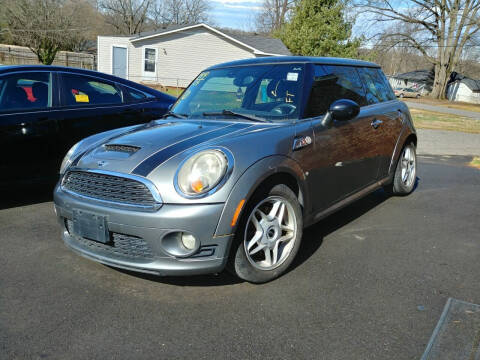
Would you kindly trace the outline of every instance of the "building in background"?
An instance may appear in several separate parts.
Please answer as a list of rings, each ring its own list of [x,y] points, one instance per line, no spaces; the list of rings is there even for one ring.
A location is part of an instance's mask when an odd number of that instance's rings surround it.
[[[389,81],[393,88],[411,88],[423,95],[425,95],[431,91],[432,89],[434,78],[434,74],[433,70],[416,70],[410,72],[388,76]]]
[[[167,26],[159,31],[131,36],[98,36],[98,71],[108,73],[138,82],[150,84],[160,84],[165,87],[186,87],[203,69],[219,63],[248,58],[282,55],[292,55],[281,40],[254,34],[238,33],[217,29],[202,23],[193,25],[177,25]]]
[[[451,75],[447,91],[447,98],[451,101],[459,101],[480,104],[480,80],[475,80],[457,73],[453,72]]]

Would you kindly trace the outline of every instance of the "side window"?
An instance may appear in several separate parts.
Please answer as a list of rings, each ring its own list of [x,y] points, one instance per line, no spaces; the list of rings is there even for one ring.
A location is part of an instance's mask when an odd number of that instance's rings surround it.
[[[82,106],[89,105],[112,104],[122,104],[122,95],[119,89],[115,85],[95,78],[91,78],[87,76],[68,74],[62,74],[62,80],[63,84],[62,89],[62,94],[64,105],[75,105]]]
[[[153,98],[153,96],[151,95],[135,89],[128,87],[124,86],[124,92],[127,96],[128,102],[140,102],[145,100],[149,98]]]
[[[366,101],[363,86],[357,73],[355,68],[344,66],[335,66],[315,65],[315,73],[309,100],[305,116],[308,117],[313,117],[321,115],[325,113],[333,102],[340,99],[347,99],[355,101],[361,106],[366,105]]]
[[[365,85],[367,93],[367,100],[368,104],[374,104],[390,100],[392,100],[391,95],[391,88],[388,83],[380,69],[374,68],[359,68],[359,73]]]
[[[388,100],[395,100],[396,98],[391,85],[387,78],[381,69],[376,69],[376,71],[379,77],[383,80],[385,92],[386,96]]]
[[[51,73],[47,72],[25,72],[27,73],[15,74],[4,77],[0,82],[0,111],[20,110],[27,109],[45,109],[51,107],[51,96],[52,82]]]
[[[144,48],[144,72],[151,73],[155,73],[156,69],[156,49],[152,48]]]

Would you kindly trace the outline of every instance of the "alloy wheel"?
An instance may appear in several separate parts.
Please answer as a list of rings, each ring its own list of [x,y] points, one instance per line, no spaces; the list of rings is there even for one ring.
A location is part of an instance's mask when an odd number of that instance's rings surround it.
[[[262,201],[254,208],[249,217],[246,226],[244,241],[244,248],[246,256],[250,263],[259,270],[271,270],[281,265],[289,256],[294,246],[296,240],[297,220],[292,205],[285,198],[278,196],[270,196]]]

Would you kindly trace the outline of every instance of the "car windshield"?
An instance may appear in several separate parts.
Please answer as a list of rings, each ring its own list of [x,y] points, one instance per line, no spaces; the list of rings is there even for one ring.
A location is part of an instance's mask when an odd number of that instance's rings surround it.
[[[304,64],[279,64],[277,65],[260,65],[223,68],[206,71],[201,73],[184,92],[172,109],[171,113],[187,117],[223,118],[229,116],[258,121],[282,121],[299,118],[301,90],[303,82]]]

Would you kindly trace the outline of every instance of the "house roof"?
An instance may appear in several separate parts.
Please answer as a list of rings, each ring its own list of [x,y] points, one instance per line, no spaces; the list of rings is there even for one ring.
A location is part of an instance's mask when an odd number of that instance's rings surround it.
[[[452,73],[450,77],[450,82],[454,82],[458,81],[466,85],[472,91],[480,91],[480,80],[476,80],[465,76],[456,72],[452,72]]]
[[[432,70],[416,70],[414,71],[408,72],[392,76],[393,78],[410,81],[421,82],[431,85],[433,85],[434,77],[434,71]]]
[[[291,55],[290,52],[280,39],[273,38],[251,33],[241,33],[228,30],[219,30],[206,24],[200,23],[201,24],[179,25],[169,25],[159,30],[151,32],[141,33],[135,36],[130,39],[131,42],[136,42],[155,37],[158,37],[186,30],[202,27],[215,33],[251,50],[256,54],[261,55]]]

